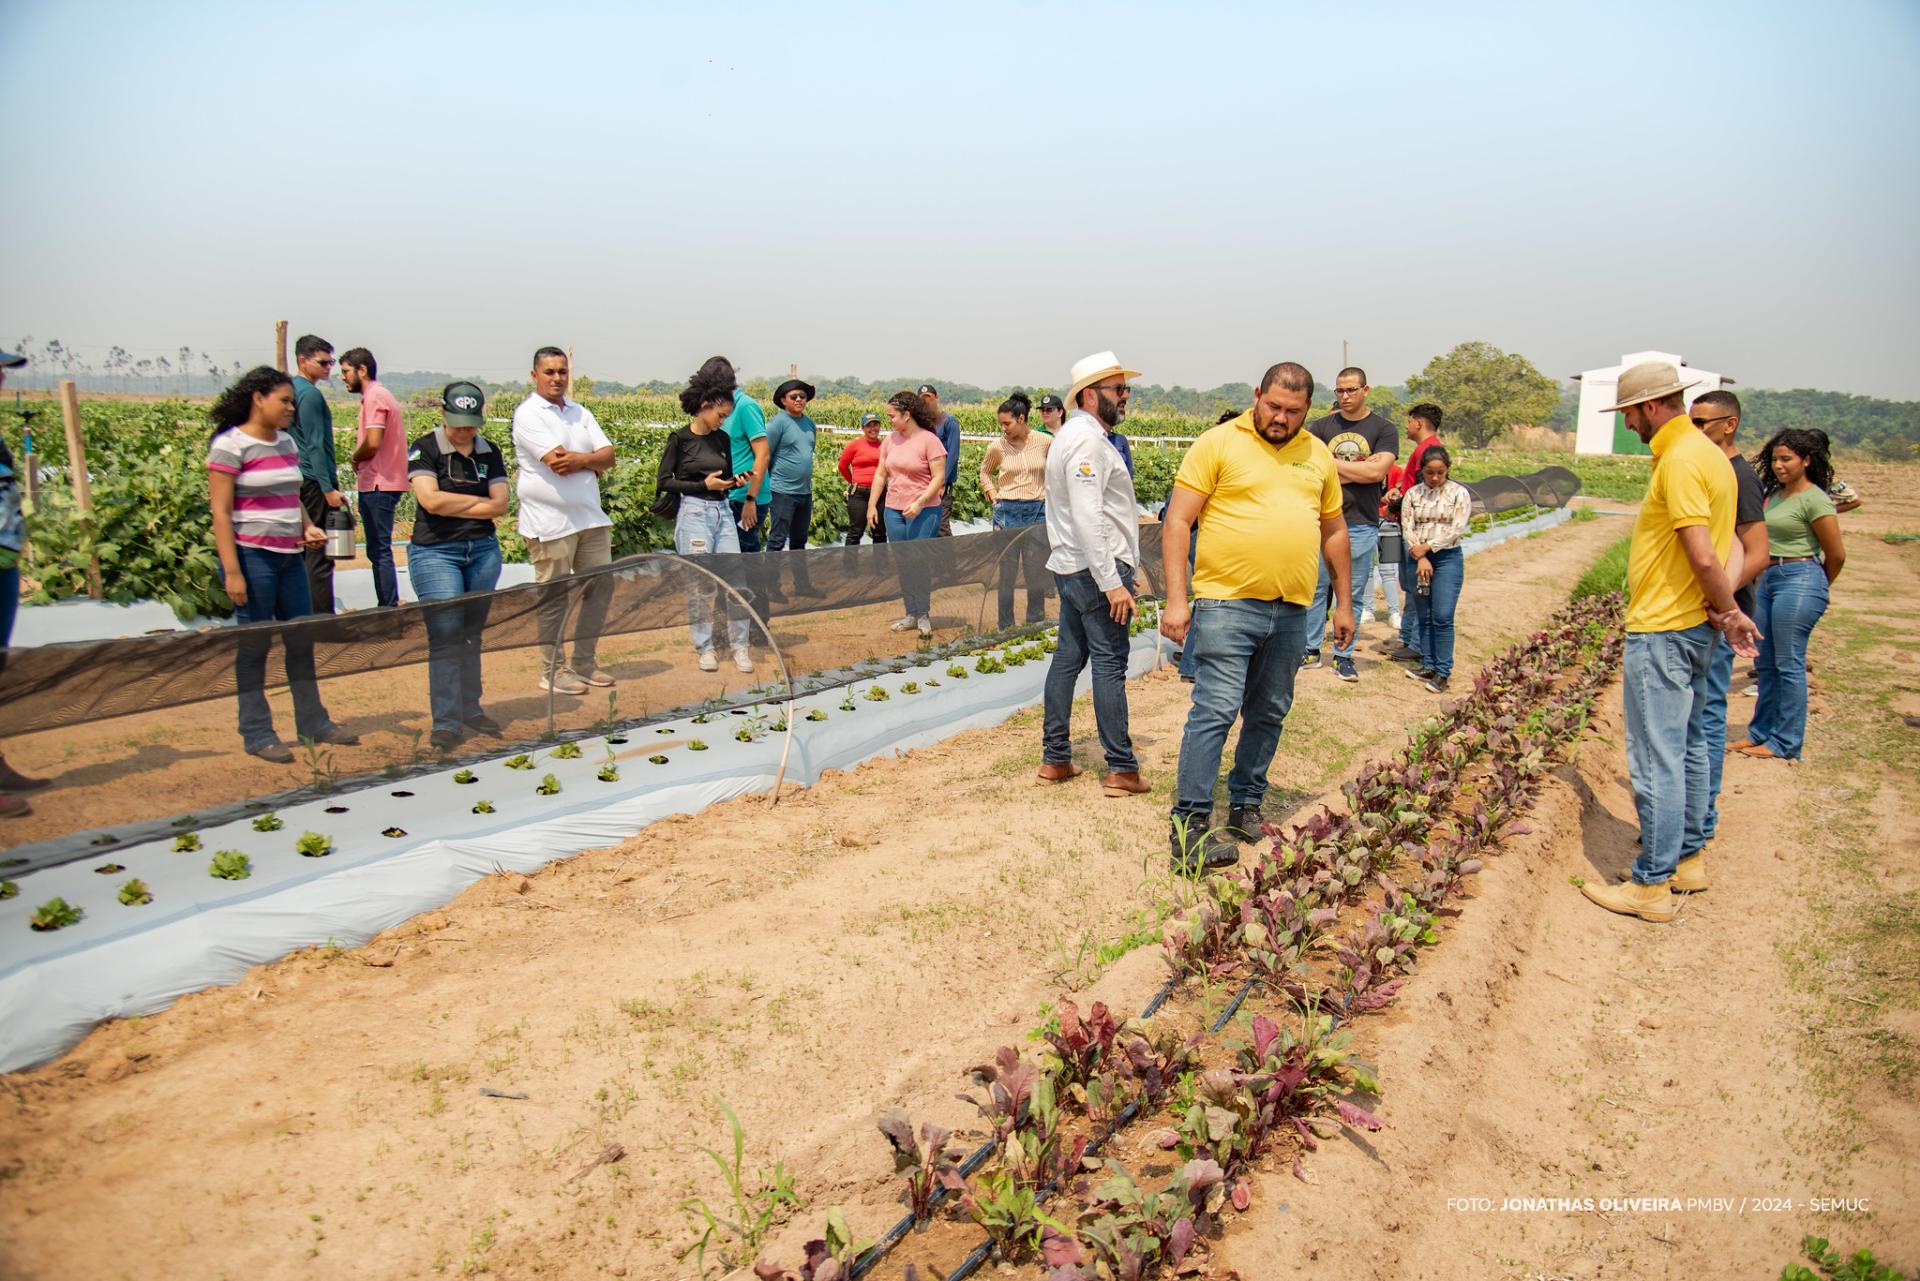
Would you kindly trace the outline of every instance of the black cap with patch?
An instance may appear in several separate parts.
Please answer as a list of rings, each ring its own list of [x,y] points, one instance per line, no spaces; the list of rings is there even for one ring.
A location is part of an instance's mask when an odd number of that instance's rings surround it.
[[[485,392],[476,383],[466,380],[457,380],[446,385],[443,391],[442,408],[445,425],[478,428],[485,426],[484,410]]]

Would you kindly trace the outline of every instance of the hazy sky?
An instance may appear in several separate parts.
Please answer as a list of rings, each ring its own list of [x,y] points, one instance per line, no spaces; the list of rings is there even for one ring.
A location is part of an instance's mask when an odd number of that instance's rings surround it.
[[[1111,346],[1153,382],[1210,386],[1294,357],[1330,381],[1346,338],[1376,383],[1397,382],[1453,343],[1478,338],[1524,353],[1555,378],[1653,347],[1756,386],[1813,386],[1920,399],[1920,5],[1913,0],[1573,5],[1436,3],[911,4],[90,4],[3,0],[0,15],[0,109],[7,171],[0,335],[170,354],[183,343],[234,360],[270,356],[273,319],[375,352],[387,367],[512,377],[542,342],[574,345],[582,372],[626,380],[681,377],[715,351],[752,373],[782,371],[1057,384],[1077,356]]]

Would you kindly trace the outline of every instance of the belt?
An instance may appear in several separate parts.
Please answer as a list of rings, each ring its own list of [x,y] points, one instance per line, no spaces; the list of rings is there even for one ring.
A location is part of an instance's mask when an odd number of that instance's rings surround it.
[[[1795,556],[1791,557],[1769,556],[1769,565],[1779,565],[1814,561],[1819,559],[1815,556]]]

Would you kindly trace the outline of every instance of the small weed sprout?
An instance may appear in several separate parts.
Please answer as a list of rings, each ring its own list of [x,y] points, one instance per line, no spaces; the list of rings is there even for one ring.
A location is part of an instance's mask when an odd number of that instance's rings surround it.
[[[744,1133],[737,1116],[723,1098],[715,1100],[728,1121],[732,1142],[731,1161],[707,1146],[700,1149],[720,1171],[726,1183],[731,1204],[714,1207],[698,1196],[682,1202],[681,1211],[694,1215],[701,1233],[698,1239],[678,1256],[683,1260],[694,1255],[698,1274],[705,1275],[706,1252],[718,1244],[721,1258],[728,1268],[744,1267],[757,1258],[768,1231],[791,1210],[804,1207],[794,1188],[793,1176],[780,1161],[771,1170],[757,1169],[750,1184],[744,1176]]]

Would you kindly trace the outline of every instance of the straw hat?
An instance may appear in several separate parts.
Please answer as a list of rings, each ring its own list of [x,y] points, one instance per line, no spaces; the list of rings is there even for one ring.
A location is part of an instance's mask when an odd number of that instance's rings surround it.
[[[1603,413],[1613,413],[1632,405],[1663,398],[1697,385],[1699,381],[1681,382],[1678,368],[1667,362],[1645,362],[1626,369],[1620,377],[1617,388],[1618,402],[1602,410]]]
[[[1081,391],[1101,379],[1114,376],[1131,378],[1140,376],[1140,371],[1123,368],[1113,351],[1103,351],[1085,357],[1073,364],[1070,373],[1070,389],[1066,397],[1068,405],[1075,404]]]

